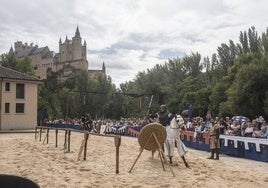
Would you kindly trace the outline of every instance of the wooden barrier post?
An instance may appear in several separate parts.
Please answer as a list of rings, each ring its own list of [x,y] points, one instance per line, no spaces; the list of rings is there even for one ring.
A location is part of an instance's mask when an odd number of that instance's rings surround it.
[[[115,144],[116,148],[116,174],[119,174],[119,148],[121,144],[121,136],[116,136],[114,139]]]
[[[46,135],[43,140],[43,145],[47,139],[48,133],[48,128],[45,128],[43,129],[47,129]]]
[[[86,131],[84,134],[85,143],[84,144],[84,160],[86,160],[87,147],[87,143],[89,135]]]
[[[35,127],[35,142],[37,139],[37,127]]]
[[[67,135],[68,131],[66,130],[65,129],[65,133],[64,146],[64,151],[67,147],[66,148],[67,143]]]
[[[39,137],[39,141],[41,141],[42,128],[40,128]]]
[[[57,148],[58,142],[58,129],[55,129],[56,139],[55,147]]]
[[[71,131],[72,130],[68,129],[68,150],[66,151],[70,152],[70,141]]]
[[[47,130],[47,145],[49,141],[49,127]]]

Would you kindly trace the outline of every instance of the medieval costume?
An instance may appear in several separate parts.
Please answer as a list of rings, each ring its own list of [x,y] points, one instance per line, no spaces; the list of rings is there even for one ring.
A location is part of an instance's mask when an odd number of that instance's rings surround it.
[[[220,142],[219,136],[220,134],[219,130],[220,126],[217,124],[216,124],[214,119],[211,119],[212,126],[210,127],[209,134],[210,136],[209,141],[210,145],[211,155],[208,159],[214,159],[214,155],[216,152],[216,156],[215,160],[219,160],[219,156]]]

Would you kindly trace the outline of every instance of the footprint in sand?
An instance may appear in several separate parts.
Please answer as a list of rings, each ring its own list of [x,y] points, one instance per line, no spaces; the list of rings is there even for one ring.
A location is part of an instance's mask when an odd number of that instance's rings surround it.
[[[92,171],[90,169],[86,169],[83,168],[79,169],[79,171]]]

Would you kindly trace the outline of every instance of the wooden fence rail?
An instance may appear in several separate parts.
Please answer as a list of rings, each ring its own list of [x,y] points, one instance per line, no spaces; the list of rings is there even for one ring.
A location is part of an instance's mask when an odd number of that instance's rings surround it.
[[[91,132],[73,129],[67,128],[60,128],[41,126],[36,126],[35,129],[35,142],[38,138],[38,133],[39,135],[39,141],[41,141],[42,137],[42,132],[45,131],[46,131],[46,135],[43,141],[43,145],[44,144],[46,140],[47,145],[49,142],[49,134],[50,130],[55,130],[55,134],[56,138],[55,146],[57,149],[58,143],[58,132],[61,131],[65,131],[64,146],[64,150],[68,149],[67,150],[67,152],[70,152],[71,138],[71,133],[72,131],[75,132],[83,133],[84,134],[84,138],[81,144],[78,155],[78,160],[80,160],[81,155],[84,150],[83,156],[83,160],[86,160],[87,152],[87,143],[89,135],[101,136],[108,137],[114,137],[114,141],[116,149],[116,169],[115,171],[117,175],[119,172],[119,148],[121,144],[121,136],[117,135],[106,135],[95,133],[91,133]],[[39,128],[39,132],[38,130]]]

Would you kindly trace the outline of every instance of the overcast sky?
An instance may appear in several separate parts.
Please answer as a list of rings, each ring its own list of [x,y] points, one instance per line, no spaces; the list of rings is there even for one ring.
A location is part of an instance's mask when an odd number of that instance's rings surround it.
[[[27,0],[1,0],[0,7],[0,54],[8,52],[11,46],[14,46],[14,41],[32,42],[40,47],[48,46],[51,51],[59,52],[58,45],[59,39],[65,40],[66,35],[69,39],[74,36],[77,24],[83,41],[86,40],[87,46],[87,57],[89,64],[89,69],[101,69],[103,61],[105,63],[107,74],[112,77],[112,82],[118,87],[120,83],[133,80],[138,72],[144,71],[153,67],[157,64],[162,64],[171,59],[178,57],[180,58],[193,52],[199,52],[204,57],[216,52],[217,47],[222,43],[228,43],[229,39],[238,42],[239,35],[240,31],[244,31],[254,25],[259,34],[265,31],[268,26],[268,0],[233,0],[35,0],[31,1]]]

